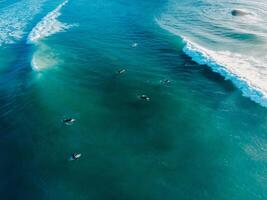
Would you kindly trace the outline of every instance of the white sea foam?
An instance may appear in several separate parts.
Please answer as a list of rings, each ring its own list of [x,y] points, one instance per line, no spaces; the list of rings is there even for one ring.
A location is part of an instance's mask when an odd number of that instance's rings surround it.
[[[62,62],[57,54],[55,50],[46,45],[42,43],[40,43],[37,48],[32,57],[31,64],[33,70],[39,72],[45,69],[51,68],[56,66]]]
[[[157,19],[157,21],[161,27],[177,35],[183,39],[185,45],[182,51],[196,62],[201,65],[206,65],[210,67],[213,71],[225,77],[226,80],[230,80],[234,85],[242,91],[243,95],[247,97],[265,107],[267,107],[267,83],[266,85],[267,68],[264,61],[260,61],[259,59],[255,59],[254,57],[231,52],[232,51],[217,51],[208,49],[203,47],[198,44],[193,42],[186,38],[178,35],[178,32],[174,29],[169,27],[162,24]]]
[[[18,41],[24,36],[26,27],[31,20],[32,20],[35,15],[39,13],[42,5],[46,0],[23,0],[6,7],[2,8],[0,11],[0,46],[7,44],[11,44],[16,42],[17,41]]]
[[[34,43],[41,39],[52,35],[59,32],[64,31],[72,26],[61,22],[57,19],[61,14],[60,10],[68,3],[68,0],[66,0],[55,8],[54,10],[49,13],[33,28],[28,37],[28,42],[30,43]]]
[[[266,5],[263,0],[255,1],[251,1],[241,0],[242,4],[237,5],[231,0],[214,1],[210,0],[206,0],[197,2],[190,0],[182,2],[175,0],[170,0],[166,6],[166,10],[156,20],[159,25],[164,29],[180,37],[184,42],[183,52],[201,65],[208,65],[213,71],[222,75],[225,79],[229,80],[238,88],[242,91],[243,95],[258,103],[263,106],[267,107],[267,59],[266,52],[267,48],[266,25]],[[233,17],[230,12],[234,9],[238,9],[246,11],[251,14],[241,17]]]
[[[192,58],[192,60],[196,62],[201,65],[206,65],[210,67],[213,71],[218,73],[225,77],[225,79],[230,80],[234,83],[234,85],[242,91],[244,96],[248,97],[252,100],[262,105],[263,106],[267,107],[267,93],[266,74],[267,70],[264,64],[252,57],[246,56],[228,51],[215,51],[209,50],[194,43],[185,38],[183,38],[185,45],[183,49],[184,53]],[[257,70],[254,69],[257,68]]]
[[[38,47],[34,53],[32,57],[31,65],[33,70],[38,71],[52,67],[56,66],[57,65],[61,62],[54,50],[47,46],[43,43],[37,42],[44,38],[48,37],[59,32],[60,32],[64,31],[73,26],[59,21],[58,18],[61,14],[61,10],[68,2],[68,0],[66,0],[55,8],[55,9],[46,15],[32,30],[28,36],[28,43],[33,43],[37,45],[38,45]]]

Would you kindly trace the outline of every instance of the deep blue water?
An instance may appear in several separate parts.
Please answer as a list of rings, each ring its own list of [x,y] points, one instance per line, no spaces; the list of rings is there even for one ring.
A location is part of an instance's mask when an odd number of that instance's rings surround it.
[[[2,154],[0,169],[0,189],[1,199],[8,200],[53,199],[75,200],[100,199],[134,199],[243,200],[258,200],[267,198],[267,140],[266,136],[267,130],[266,90],[264,82],[266,78],[265,55],[265,39],[264,16],[266,6],[263,1],[213,1],[169,0],[151,1],[97,0],[93,1],[79,0],[74,1],[54,0],[25,0],[21,1],[0,1],[0,147]],[[231,15],[231,9],[243,9],[248,15],[235,17]],[[74,161],[68,160],[74,151],[81,153],[83,157]],[[71,125],[62,124],[62,119],[71,117],[77,120]],[[138,97],[144,93],[151,99],[145,102]],[[123,69],[124,73],[118,75],[117,71]],[[168,79],[169,83],[161,82]]]

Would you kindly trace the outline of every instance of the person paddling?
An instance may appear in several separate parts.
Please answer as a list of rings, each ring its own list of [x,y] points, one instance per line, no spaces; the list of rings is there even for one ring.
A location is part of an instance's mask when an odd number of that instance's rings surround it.
[[[159,81],[163,84],[169,84],[171,81],[167,79],[166,79]]]
[[[61,121],[67,125],[70,125],[74,123],[76,120],[77,119],[71,118],[66,118]]]
[[[127,70],[123,69],[120,69],[122,70],[118,70],[117,73],[118,74],[122,74]]]
[[[81,154],[79,153],[74,152],[75,153],[73,153],[71,158],[73,159],[71,160],[76,160],[81,157]]]
[[[150,99],[147,95],[143,94],[144,95],[140,95],[139,98],[140,99],[145,101],[149,101]]]

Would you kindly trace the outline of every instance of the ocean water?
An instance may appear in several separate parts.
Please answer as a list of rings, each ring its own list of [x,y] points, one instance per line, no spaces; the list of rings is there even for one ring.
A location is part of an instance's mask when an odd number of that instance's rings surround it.
[[[247,0],[146,0],[97,0],[93,1],[81,0],[1,0],[0,5],[0,146],[2,154],[0,169],[0,193],[3,200],[59,199],[70,200],[144,199],[159,200],[163,199],[202,200],[267,200],[267,83],[266,50],[267,40],[266,20],[267,3],[262,0],[251,1]],[[242,16],[231,16],[232,9],[240,9],[248,14]],[[75,118],[76,122],[71,125],[64,125],[61,120],[68,117]],[[74,151],[82,154],[81,158],[74,161],[68,160]],[[151,101],[143,101],[138,98],[145,93]],[[124,73],[118,75],[117,71],[125,69]],[[161,83],[168,78],[169,83]]]

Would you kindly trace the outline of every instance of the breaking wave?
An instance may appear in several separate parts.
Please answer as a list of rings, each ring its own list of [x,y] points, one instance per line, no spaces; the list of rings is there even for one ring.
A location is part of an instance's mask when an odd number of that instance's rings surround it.
[[[70,1],[66,0],[55,8],[55,9],[46,15],[32,30],[28,36],[28,43],[32,43],[36,45],[37,47],[34,53],[33,54],[31,63],[32,67],[33,70],[38,71],[56,66],[61,62],[57,55],[57,53],[51,48],[45,44],[40,42],[38,42],[44,38],[45,38],[60,32],[64,31],[73,26],[59,21],[58,18],[61,14],[61,9]]]
[[[28,37],[28,42],[30,43],[34,43],[43,38],[50,36],[54,34],[65,30],[71,27],[72,26],[67,24],[59,21],[57,19],[61,14],[60,10],[68,3],[68,0],[64,1],[64,2],[57,6],[57,8],[52,11],[45,16],[37,25],[33,28]]]
[[[213,71],[225,77],[226,80],[230,80],[237,88],[241,90],[244,96],[248,97],[255,102],[267,108],[267,86],[266,81],[267,71],[264,63],[259,60],[251,56],[247,56],[229,51],[219,51],[211,50],[189,40],[189,39],[179,35],[176,30],[166,26],[160,24],[160,21],[156,20],[162,28],[174,34],[179,36],[183,40],[184,44],[183,52],[188,56],[192,58],[192,60],[201,65],[206,65],[210,67]]]
[[[242,91],[243,95],[267,108],[267,86],[266,82],[267,78],[267,58],[266,53],[267,47],[266,26],[267,24],[265,19],[267,13],[266,9],[267,7],[263,0],[253,1],[248,1],[242,0],[240,4],[236,5],[233,1],[225,0],[221,1],[203,0],[197,2],[193,0],[182,1],[173,0],[169,0],[164,11],[156,20],[160,27],[180,37],[184,42],[183,52],[199,64],[209,66],[213,71],[218,73],[234,84],[238,88]],[[230,13],[235,9],[246,11],[249,15],[235,17]]]
[[[225,77],[226,80],[231,80],[235,86],[241,90],[244,96],[248,97],[252,100],[262,105],[263,106],[267,107],[267,95],[266,80],[261,72],[262,71],[252,71],[253,66],[263,66],[263,63],[261,63],[253,57],[244,57],[243,55],[234,53],[227,51],[214,51],[206,49],[202,47],[197,44],[192,42],[185,38],[183,38],[185,45],[183,49],[184,53],[192,58],[192,60],[196,62],[201,65],[206,65],[210,67],[214,71]]]

